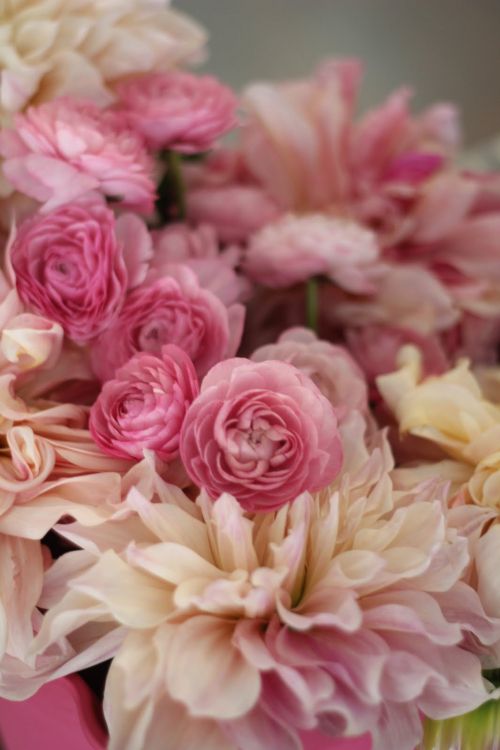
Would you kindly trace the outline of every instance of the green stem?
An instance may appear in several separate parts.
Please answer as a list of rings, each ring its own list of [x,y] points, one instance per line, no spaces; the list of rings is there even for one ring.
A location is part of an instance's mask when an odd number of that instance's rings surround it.
[[[315,278],[310,278],[306,285],[306,321],[309,328],[315,332],[317,332],[318,328],[319,297],[319,289],[318,280]]]
[[[162,154],[162,158],[166,166],[166,172],[158,188],[157,210],[161,217],[165,222],[178,221],[183,221],[186,216],[186,193],[184,180],[182,170],[182,160],[181,155],[173,151],[167,151]]]

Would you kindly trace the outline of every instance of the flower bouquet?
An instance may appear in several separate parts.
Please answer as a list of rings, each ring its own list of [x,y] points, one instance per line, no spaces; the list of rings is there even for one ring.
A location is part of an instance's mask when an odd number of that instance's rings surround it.
[[[357,59],[328,60],[305,80],[250,85],[239,98],[217,79],[188,70],[204,58],[205,31],[161,0],[7,0],[1,5],[0,151],[2,162],[0,221],[3,247],[0,297],[0,729],[9,750],[43,745],[118,750],[489,750],[499,746],[500,626],[500,176],[468,172],[459,167],[460,129],[454,106],[439,103],[415,117],[406,87],[363,116],[355,107],[363,69]]]

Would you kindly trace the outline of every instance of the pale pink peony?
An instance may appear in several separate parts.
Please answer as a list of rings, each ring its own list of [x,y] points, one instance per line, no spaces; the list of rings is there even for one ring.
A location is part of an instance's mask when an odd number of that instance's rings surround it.
[[[260,230],[251,238],[245,259],[244,267],[250,278],[270,287],[280,287],[289,286],[317,275],[327,275],[341,287],[354,292],[367,292],[373,289],[372,277],[376,272],[375,264],[378,259],[378,245],[374,234],[354,223],[317,214],[295,216],[290,214]]]
[[[268,360],[278,360],[290,363],[309,376],[334,407],[340,421],[353,409],[366,414],[368,407],[368,395],[366,382],[362,371],[346,349],[318,339],[312,331],[304,328],[292,328],[282,334],[276,343],[263,346],[252,354],[251,359],[256,362],[262,362]]]
[[[212,225],[204,224],[194,228],[182,223],[175,223],[153,233],[154,251],[151,267],[161,272],[162,268],[169,268],[172,263],[181,263],[190,267],[197,276],[201,286],[215,294],[227,305],[247,300],[251,291],[251,283],[235,270],[241,259],[241,250],[236,246],[225,248],[222,252],[219,248],[216,230]]]
[[[117,316],[122,306],[127,285],[127,273],[121,247],[115,235],[115,221],[113,213],[99,202],[87,205],[67,204],[46,215],[40,215],[24,223],[16,234],[10,247],[10,258],[15,275],[16,285],[20,297],[27,306],[59,323],[70,338],[79,343],[87,342],[107,329]]]
[[[90,413],[89,429],[96,443],[108,454],[120,457],[142,459],[144,449],[152,450],[164,461],[171,461],[177,457],[179,450],[180,433],[187,409],[199,392],[198,382],[192,362],[183,351],[174,345],[163,346],[160,357],[142,352],[136,355],[117,371],[114,378],[106,382]]]
[[[366,447],[362,419],[356,414],[342,427],[347,448],[343,474],[331,489],[312,496],[306,492],[275,513],[249,515],[233,497],[225,494],[213,502],[203,492],[196,502],[158,480],[130,490],[123,507],[134,514],[125,530],[117,520],[79,537],[82,550],[62,556],[48,573],[40,606],[51,604],[32,650],[42,658],[61,639],[95,631],[81,647],[80,664],[93,660],[106,624],[122,637],[105,685],[104,708],[110,735],[109,750],[235,750],[239,748],[300,749],[299,732],[316,728],[333,738],[371,732],[374,750],[413,750],[422,737],[421,713],[437,719],[463,713],[488,699],[479,658],[467,650],[465,638],[485,645],[498,635],[500,622],[487,618],[473,589],[459,580],[468,564],[467,540],[448,527],[441,494],[432,489],[406,493],[393,492],[390,476],[392,457],[383,434],[377,433]],[[59,530],[72,538],[71,526]]]
[[[195,484],[204,489],[214,498],[225,492],[232,493],[247,510],[256,511],[273,510],[307,490],[317,490],[329,484],[339,472],[342,464],[342,448],[334,410],[312,381],[292,365],[276,361],[256,363],[243,359],[232,359],[216,365],[203,380],[200,395],[188,410],[181,434],[181,456],[187,472]]]
[[[15,115],[15,129],[4,129],[0,134],[0,152],[5,159],[2,170],[15,189],[43,203],[45,212],[96,190],[126,206],[148,213],[152,211],[155,197],[155,186],[152,175],[153,165],[141,137],[131,130],[118,113],[100,109],[89,101],[63,98],[28,109],[26,113]]]
[[[232,356],[238,347],[243,325],[244,309],[239,305],[234,305],[229,309],[211,292],[200,287],[195,275],[187,266],[173,265],[168,268],[168,275],[154,275],[130,293],[118,318],[93,345],[92,360],[96,374],[103,380],[111,379],[118,368],[124,364],[137,352],[141,351],[159,354],[164,344],[175,344],[184,350],[194,363],[200,377],[225,356]]]
[[[184,153],[198,153],[210,149],[218,139],[236,124],[236,97],[230,89],[211,76],[197,76],[183,72],[150,73],[121,82],[116,89],[119,99],[119,108],[134,130],[141,134],[151,149],[170,149]]]

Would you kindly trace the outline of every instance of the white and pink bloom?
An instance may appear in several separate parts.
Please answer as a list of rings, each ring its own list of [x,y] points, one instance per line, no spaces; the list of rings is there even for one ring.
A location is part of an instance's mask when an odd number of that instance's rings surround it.
[[[29,108],[26,113],[16,115],[13,129],[4,129],[0,134],[0,153],[4,157],[3,172],[14,188],[43,204],[45,212],[93,192],[98,192],[126,206],[148,214],[152,211],[155,197],[155,185],[153,179],[153,163],[140,136],[135,133],[118,113],[108,110],[102,110],[90,101],[74,99],[67,97]]]
[[[90,413],[89,429],[94,439],[105,453],[123,458],[141,459],[145,449],[152,450],[163,460],[169,462],[178,457],[181,429],[187,410],[199,391],[198,380],[192,363],[184,351],[172,344],[162,347],[160,356],[142,352],[137,354],[115,373],[114,378],[106,382]]]
[[[216,365],[203,380],[200,394],[188,410],[181,434],[181,455],[186,471],[195,484],[204,489],[214,498],[226,492],[235,496],[245,509],[252,511],[274,510],[303,492],[324,488],[336,477],[342,465],[342,446],[337,427],[337,420],[333,407],[309,378],[294,367],[283,362],[271,361],[256,363],[243,359],[232,359]]]
[[[244,310],[241,305],[234,305],[228,308],[211,292],[200,287],[197,279],[191,268],[179,264],[170,266],[167,274],[165,270],[161,273],[154,270],[145,282],[129,294],[119,315],[93,345],[92,360],[96,374],[103,380],[112,378],[116,370],[124,364],[136,353],[142,351],[159,355],[164,344],[174,344],[183,349],[193,362],[199,375],[203,375],[214,365],[225,357],[234,355],[239,345],[243,326]]]
[[[155,150],[168,149],[188,154],[203,152],[211,148],[217,140],[236,124],[236,97],[230,89],[211,76],[197,76],[184,72],[174,71],[165,73],[155,72],[147,75],[135,77],[120,83],[116,89],[119,99],[119,109],[134,130],[141,134],[150,148]]]

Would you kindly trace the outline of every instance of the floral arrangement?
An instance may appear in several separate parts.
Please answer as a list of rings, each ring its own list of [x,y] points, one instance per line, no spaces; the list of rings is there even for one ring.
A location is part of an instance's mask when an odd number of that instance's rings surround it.
[[[240,98],[215,78],[190,72],[187,66],[204,58],[205,31],[160,0],[6,0],[0,15],[1,221],[4,250],[0,286],[0,698],[21,702],[64,675],[80,674],[100,697],[111,750],[300,750],[313,731],[326,740],[367,734],[373,750],[429,748],[494,747],[500,664],[500,185],[499,175],[467,172],[460,168],[460,127],[454,106],[439,103],[415,117],[406,87],[361,117],[355,108],[362,70],[358,60],[329,60],[303,81],[251,84]],[[472,741],[466,715],[493,713]]]

